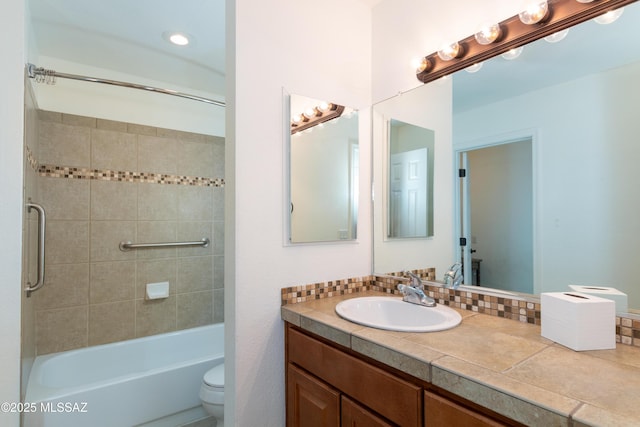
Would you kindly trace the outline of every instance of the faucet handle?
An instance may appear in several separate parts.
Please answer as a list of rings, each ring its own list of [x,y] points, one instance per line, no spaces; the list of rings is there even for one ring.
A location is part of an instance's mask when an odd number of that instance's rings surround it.
[[[404,275],[409,277],[411,280],[411,286],[414,287],[422,289],[424,288],[421,277],[414,273],[408,270],[406,270],[402,272]]]

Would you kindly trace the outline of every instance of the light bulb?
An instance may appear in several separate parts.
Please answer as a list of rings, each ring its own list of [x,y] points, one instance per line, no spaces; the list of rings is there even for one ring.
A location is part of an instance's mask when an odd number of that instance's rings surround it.
[[[316,116],[316,112],[315,108],[309,108],[305,110],[303,114],[306,118],[310,119]]]
[[[567,35],[570,29],[566,29],[561,31],[557,32],[545,37],[544,40],[550,43],[556,43],[564,39]]]
[[[323,101],[321,101],[317,108],[320,112],[324,113],[324,112],[328,111],[330,106],[329,103]]]
[[[431,59],[425,57],[423,58],[422,58],[420,62],[416,68],[416,72],[417,74],[428,71],[432,68],[432,63]]]
[[[292,123],[296,124],[300,123],[300,122],[302,119],[301,115],[297,114],[292,117]]]
[[[477,42],[482,45],[487,45],[492,43],[500,37],[501,33],[501,29],[499,24],[492,24],[490,25],[483,25],[478,32],[475,33],[474,37]]]
[[[470,73],[475,73],[479,71],[482,67],[483,66],[483,62],[481,62],[479,63],[473,64],[473,65],[466,68],[464,70]]]
[[[535,24],[543,20],[548,14],[548,4],[546,0],[533,2],[527,5],[525,10],[519,13],[519,18],[521,22],[527,25]]]
[[[624,8],[620,8],[615,10],[614,10],[606,12],[606,13],[595,18],[593,19],[596,23],[604,25],[613,23],[614,22],[623,14],[624,10]]]
[[[510,50],[506,52],[501,55],[502,58],[508,60],[512,60],[518,58],[521,54],[523,50],[522,46]]]
[[[458,41],[453,43],[444,45],[437,53],[440,58],[444,61],[448,61],[457,57],[461,55],[462,49]]]

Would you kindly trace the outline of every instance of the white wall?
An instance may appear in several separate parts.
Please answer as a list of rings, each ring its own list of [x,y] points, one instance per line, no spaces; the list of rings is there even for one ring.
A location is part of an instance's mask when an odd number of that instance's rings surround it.
[[[224,126],[225,108],[188,99],[145,91],[108,85],[58,78],[55,85],[33,84],[40,109],[138,124],[217,136],[224,136]],[[32,60],[37,65],[63,73],[74,74],[133,83],[174,90],[189,94],[225,102],[224,97],[217,94],[202,92],[168,83],[117,71],[89,66],[51,57],[40,56]]]
[[[2,63],[0,70],[0,80],[3,86],[0,101],[0,180],[2,184],[0,192],[0,361],[0,402],[20,402],[20,336],[22,221],[23,206],[22,202],[23,170],[23,67],[25,56],[24,2],[20,0],[4,3],[0,15],[0,25],[5,35],[13,35],[10,43],[0,43],[0,56]],[[20,414],[0,412],[0,424],[4,426],[18,425]]]
[[[640,87],[636,81],[640,71],[640,65],[636,64],[575,80],[455,115],[455,147],[468,146],[470,141],[487,139],[497,135],[527,131],[537,136],[537,147],[534,151],[535,170],[537,174],[534,217],[537,242],[534,291],[538,292],[564,290],[571,284],[637,288],[635,283],[640,274],[640,266],[637,261],[636,236],[640,235],[640,196],[633,173],[640,158],[640,145],[636,142],[640,131],[640,122],[633,117],[637,107],[633,104],[640,96]],[[629,307],[640,307],[640,295],[632,295]]]
[[[228,233],[235,233],[235,251],[226,256],[234,277],[226,276],[227,300],[226,313],[235,312],[235,322],[226,329],[236,343],[227,346],[228,367],[225,391],[235,398],[235,410],[230,414],[225,407],[225,423],[238,426],[284,426],[284,357],[283,324],[280,318],[280,288],[287,286],[371,274],[370,209],[366,196],[370,190],[370,147],[363,143],[360,149],[361,161],[359,235],[357,243],[285,246],[283,229],[285,216],[284,145],[283,90],[319,99],[327,99],[359,109],[361,142],[370,140],[370,58],[371,10],[357,1],[329,0],[321,2],[237,0],[227,3],[227,9],[235,8],[235,57],[226,61],[229,67],[235,67],[235,90],[227,95],[230,107],[235,135],[226,134],[235,151],[235,170],[232,175],[227,167],[227,179],[233,181],[235,197],[235,206],[227,205]]]
[[[411,269],[436,268],[436,275],[441,274],[451,265],[454,256],[453,247],[453,166],[451,125],[452,115],[452,88],[450,79],[418,88],[402,95],[377,104],[373,108],[373,165],[375,201],[374,206],[374,267],[376,273],[388,273]],[[384,208],[388,196],[385,188],[388,181],[387,172],[386,148],[387,134],[385,124],[391,118],[426,128],[434,131],[434,150],[428,154],[434,158],[433,173],[433,237],[425,239],[385,239],[387,214]]]
[[[446,2],[437,1],[395,0],[384,0],[374,8],[373,19],[373,101],[377,102],[405,91],[423,85],[415,78],[415,67],[411,62],[437,51],[442,44],[463,39],[475,32],[480,25],[486,22],[499,22],[518,13],[522,2],[510,0],[450,0]]]

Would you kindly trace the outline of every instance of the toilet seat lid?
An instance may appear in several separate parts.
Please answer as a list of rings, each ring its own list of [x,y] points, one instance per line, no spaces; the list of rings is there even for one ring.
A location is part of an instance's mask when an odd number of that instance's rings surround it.
[[[218,365],[206,372],[203,379],[206,384],[213,387],[217,387],[224,388],[224,362],[223,364]]]

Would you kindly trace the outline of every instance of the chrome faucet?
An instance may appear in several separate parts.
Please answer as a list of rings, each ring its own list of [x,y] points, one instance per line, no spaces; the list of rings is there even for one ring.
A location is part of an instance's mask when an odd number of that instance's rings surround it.
[[[462,264],[458,262],[454,263],[444,275],[444,285],[448,288],[457,289],[463,280],[462,268]]]
[[[437,306],[435,300],[424,293],[424,287],[421,278],[417,275],[409,271],[405,271],[402,273],[410,278],[410,285],[398,284],[397,289],[401,291],[403,295],[403,301],[424,306],[431,307]]]

